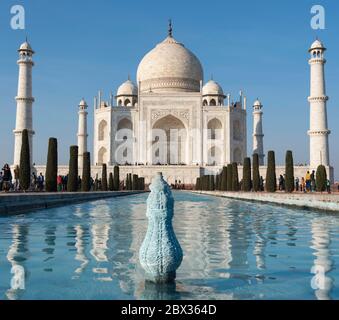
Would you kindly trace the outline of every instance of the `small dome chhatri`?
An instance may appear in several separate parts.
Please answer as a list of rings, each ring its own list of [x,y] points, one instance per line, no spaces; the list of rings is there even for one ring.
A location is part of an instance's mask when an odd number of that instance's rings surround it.
[[[254,110],[261,110],[263,106],[260,100],[258,99],[254,102],[253,106]]]
[[[210,95],[220,95],[224,96],[224,93],[222,88],[216,81],[212,80],[208,81],[203,88],[202,92],[203,96]]]
[[[21,44],[20,48],[18,50],[19,52],[23,51],[27,51],[33,53],[34,53],[34,52],[31,46],[27,40],[27,38],[25,42]]]
[[[80,101],[79,106],[81,108],[86,109],[88,106],[85,100],[84,99],[84,98]]]
[[[310,53],[312,50],[316,50],[319,49],[325,51],[326,49],[323,43],[318,39],[316,39],[312,44],[309,50]]]
[[[139,65],[137,73],[137,81],[141,83],[141,92],[149,92],[151,88],[152,92],[174,92],[178,91],[189,92],[200,92],[200,83],[203,79],[203,68],[198,58],[182,44],[175,40],[172,34],[173,32],[172,26],[170,23],[169,33],[165,40],[160,43],[143,58]]]
[[[136,85],[129,79],[121,85],[118,89],[117,94],[117,96],[134,96],[138,94],[138,89]]]

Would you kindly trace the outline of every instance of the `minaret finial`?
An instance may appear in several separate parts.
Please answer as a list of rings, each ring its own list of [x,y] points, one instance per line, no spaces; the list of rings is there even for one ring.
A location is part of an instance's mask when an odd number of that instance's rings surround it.
[[[169,19],[169,25],[168,32],[168,36],[171,37],[173,36],[173,28],[172,21],[173,20]]]
[[[130,74],[128,74],[128,81],[130,81],[131,77],[130,78]]]

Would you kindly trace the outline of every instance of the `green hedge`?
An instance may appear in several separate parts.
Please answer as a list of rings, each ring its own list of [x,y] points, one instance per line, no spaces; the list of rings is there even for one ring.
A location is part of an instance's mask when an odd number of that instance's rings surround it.
[[[81,187],[83,192],[89,192],[91,189],[91,167],[90,154],[89,152],[85,152],[83,155],[83,165],[82,180]]]
[[[58,154],[57,139],[55,138],[50,138],[49,141],[48,151],[47,162],[45,178],[46,190],[48,192],[57,192],[57,185],[58,163]]]
[[[294,175],[294,166],[293,155],[292,151],[287,151],[286,155],[285,166],[285,186],[286,192],[290,193],[294,191],[295,190]]]
[[[259,156],[258,154],[254,154],[253,157],[253,191],[256,192],[261,191],[260,188],[260,179],[259,162]]]
[[[250,192],[252,188],[251,173],[251,159],[249,158],[245,158],[244,161],[243,169],[243,173],[242,190],[245,192]]]
[[[77,192],[78,190],[78,146],[72,146],[71,145],[70,150],[70,151],[69,172],[67,186],[67,191],[70,192]]]
[[[20,157],[20,165],[19,169],[20,183],[20,187],[25,191],[26,191],[30,188],[31,178],[31,173],[30,152],[30,148],[29,143],[28,132],[25,128],[22,133],[22,143]]]
[[[269,151],[268,154],[268,162],[266,178],[266,191],[269,192],[276,192],[277,188],[276,171],[275,159],[275,155],[274,151]]]

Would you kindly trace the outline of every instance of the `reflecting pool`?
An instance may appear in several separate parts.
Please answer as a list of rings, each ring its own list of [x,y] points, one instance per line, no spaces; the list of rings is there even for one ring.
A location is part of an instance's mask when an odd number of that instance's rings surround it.
[[[176,200],[174,225],[176,233],[184,252],[184,260],[177,274],[177,281],[174,286],[158,287],[145,283],[142,270],[138,262],[138,252],[147,228],[146,209],[147,194],[99,201],[48,210],[17,216],[0,218],[0,299],[235,299],[339,299],[339,273],[336,267],[339,262],[339,216],[244,202],[178,192],[173,194]]]

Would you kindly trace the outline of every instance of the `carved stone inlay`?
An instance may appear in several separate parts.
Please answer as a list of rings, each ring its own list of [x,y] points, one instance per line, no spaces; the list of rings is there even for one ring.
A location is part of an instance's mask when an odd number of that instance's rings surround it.
[[[197,102],[196,101],[188,100],[184,101],[186,100],[167,99],[158,99],[156,100],[149,100],[143,101],[143,105],[144,107],[153,106],[193,106],[191,107],[197,106]]]
[[[152,122],[153,123],[162,118],[168,115],[172,115],[180,119],[185,121],[185,122],[189,121],[189,111],[187,110],[179,110],[167,109],[165,110],[152,110],[151,116]]]

